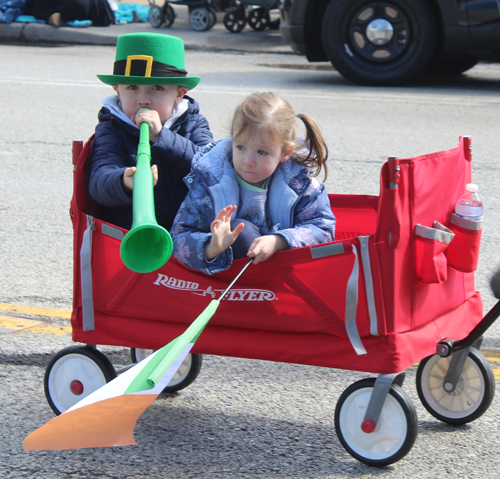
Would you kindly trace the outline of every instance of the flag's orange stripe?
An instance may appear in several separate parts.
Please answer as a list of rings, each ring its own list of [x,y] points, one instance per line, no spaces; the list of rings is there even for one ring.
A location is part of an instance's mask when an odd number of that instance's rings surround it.
[[[135,425],[140,416],[152,403],[157,398],[156,394],[130,394],[105,400],[59,415],[26,437],[23,443],[24,450],[74,449],[79,448],[135,445],[134,434]]]

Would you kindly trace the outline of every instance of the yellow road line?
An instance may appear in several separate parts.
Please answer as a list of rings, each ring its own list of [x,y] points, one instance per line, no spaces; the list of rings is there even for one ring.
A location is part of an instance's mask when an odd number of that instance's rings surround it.
[[[53,334],[59,335],[66,334],[70,334],[72,330],[71,327],[60,326],[44,322],[12,316],[8,316],[0,315],[0,334],[4,334],[24,332],[36,333]]]
[[[69,319],[71,318],[71,311],[69,310],[50,308],[33,307],[29,306],[15,305],[3,303],[0,303],[0,313],[9,314],[13,314],[44,317],[48,318]]]

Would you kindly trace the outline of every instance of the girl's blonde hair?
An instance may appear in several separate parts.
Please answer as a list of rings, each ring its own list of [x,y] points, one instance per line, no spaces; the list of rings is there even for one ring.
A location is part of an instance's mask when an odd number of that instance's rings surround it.
[[[236,108],[233,119],[231,133],[234,140],[263,129],[275,143],[281,143],[284,150],[293,147],[291,159],[307,168],[312,176],[318,176],[323,169],[325,181],[327,177],[327,169],[328,149],[317,124],[310,116],[303,114],[296,115],[289,103],[277,94],[270,92],[257,92],[245,98]],[[303,122],[306,130],[306,139],[297,144],[296,136],[297,128],[296,121],[297,117]]]

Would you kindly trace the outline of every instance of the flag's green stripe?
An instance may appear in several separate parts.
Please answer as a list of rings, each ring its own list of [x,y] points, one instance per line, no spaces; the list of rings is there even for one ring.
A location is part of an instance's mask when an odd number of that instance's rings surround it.
[[[193,343],[201,333],[217,309],[220,303],[216,300],[212,300],[208,306],[189,327],[184,333],[177,338],[166,355],[162,357],[160,364],[152,371],[147,379],[150,388],[154,387],[182,352],[188,344]]]
[[[140,372],[133,380],[128,387],[124,394],[133,393],[145,390],[151,389],[151,387],[147,381],[148,378],[151,373],[168,353],[172,348],[175,343],[179,338],[176,338],[159,350],[157,353]]]

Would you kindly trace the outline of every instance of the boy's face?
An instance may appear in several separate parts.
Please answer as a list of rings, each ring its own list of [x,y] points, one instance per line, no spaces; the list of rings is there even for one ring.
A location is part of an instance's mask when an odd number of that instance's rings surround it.
[[[162,124],[169,118],[174,107],[181,101],[188,90],[187,88],[175,85],[115,85],[113,86],[122,103],[122,108],[127,117],[132,119],[140,108],[146,107],[158,113]]]

